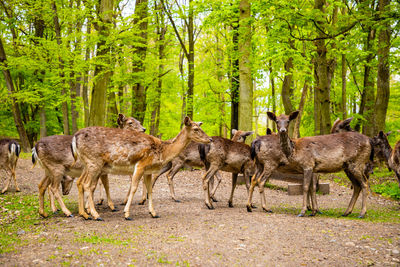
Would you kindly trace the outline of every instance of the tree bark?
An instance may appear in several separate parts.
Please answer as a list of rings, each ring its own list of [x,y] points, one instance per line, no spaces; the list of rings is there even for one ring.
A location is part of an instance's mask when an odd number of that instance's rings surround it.
[[[251,50],[251,20],[250,16],[251,8],[250,4],[248,0],[241,0],[239,8],[240,9],[239,24],[239,78],[240,82],[239,91],[239,130],[250,131],[252,130],[253,95],[252,80],[251,66],[250,62]]]
[[[239,36],[238,17],[237,20],[233,23],[232,28],[233,33],[232,40],[233,48],[232,52],[230,56],[231,66],[230,85],[231,83],[231,129],[239,129],[239,78],[240,80],[239,73]],[[233,138],[232,131],[230,132],[230,137]]]
[[[275,87],[275,83],[272,70],[272,61],[270,61],[269,64],[269,77],[271,88],[272,111],[276,114],[276,100]],[[276,123],[273,122],[272,124],[273,132],[276,132]],[[268,122],[267,123],[267,129],[268,127]],[[268,117],[267,120],[268,121]]]
[[[106,43],[106,39],[108,38],[113,16],[114,4],[114,0],[100,0],[98,7],[98,14],[100,23],[98,27],[99,34],[101,37],[97,43],[96,60],[101,62],[101,64],[96,64],[94,73],[95,79],[94,85],[93,85],[91,102],[89,116],[89,126],[105,126],[107,91],[111,76],[111,71],[108,66],[110,62],[108,55],[110,49]]]
[[[380,130],[385,131],[385,124],[388,105],[390,94],[390,74],[389,55],[390,49],[391,31],[390,22],[384,22],[384,28],[381,29],[378,34],[379,43],[378,52],[378,68],[377,89],[377,93],[375,105],[375,118],[376,122],[375,129],[375,134],[379,132]],[[379,11],[382,13],[389,11],[390,5],[390,0],[379,0]]]
[[[2,39],[0,37],[0,61],[3,67],[2,70],[6,83],[7,88],[8,90],[8,94],[12,100],[12,108],[14,120],[19,136],[21,142],[22,150],[25,152],[30,152],[30,148],[29,140],[22,121],[20,108],[14,96],[15,90],[10,71],[9,71],[5,52]]]
[[[342,85],[342,118],[343,120],[347,118],[347,114],[346,99],[346,83],[347,79],[346,78],[347,74],[346,61],[346,55],[344,54],[342,54],[342,67],[341,71]]]
[[[305,102],[307,97],[308,85],[307,81],[305,81],[302,91],[301,99],[300,101],[298,110],[300,111],[298,116],[295,122],[293,136],[295,138],[300,138],[300,131],[301,117],[303,113]]]
[[[135,7],[135,17],[133,21],[133,24],[138,26],[138,31],[137,35],[140,45],[133,47],[135,52],[133,63],[133,68],[132,72],[136,77],[136,82],[133,86],[132,111],[132,116],[139,120],[143,124],[145,116],[146,108],[146,88],[144,84],[144,75],[145,67],[144,63],[146,56],[147,49],[147,45],[148,9],[148,0],[136,0]]]

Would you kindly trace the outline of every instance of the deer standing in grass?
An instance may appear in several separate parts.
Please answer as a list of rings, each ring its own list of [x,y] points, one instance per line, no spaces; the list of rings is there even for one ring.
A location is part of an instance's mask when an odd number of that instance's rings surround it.
[[[48,187],[49,189],[49,195],[50,205],[53,212],[57,212],[54,200],[55,197],[63,212],[68,217],[72,217],[71,213],[65,205],[59,191],[59,185],[62,184],[63,195],[67,195],[71,189],[74,179],[73,177],[79,177],[82,173],[84,166],[80,160],[74,163],[74,159],[71,153],[71,145],[73,136],[69,135],[56,135],[42,138],[35,146],[32,150],[32,160],[34,167],[37,162],[45,171],[45,176],[38,185],[39,191],[39,214],[43,217],[48,217],[44,209],[44,195]],[[139,121],[131,117],[126,117],[122,114],[119,114],[118,120],[118,124],[120,128],[143,132],[146,131],[145,130]],[[108,176],[105,174],[100,177],[107,196],[108,205],[112,211],[116,211],[110,196]],[[102,192],[101,187],[99,192]]]
[[[215,135],[211,144],[201,145],[199,146],[200,156],[204,163],[206,168],[206,173],[203,177],[203,187],[205,199],[205,205],[210,209],[214,209],[210,197],[209,180],[220,170],[232,173],[232,187],[230,197],[228,203],[229,207],[233,207],[233,196],[236,185],[237,177],[239,173],[243,173],[247,188],[249,188],[249,180],[254,172],[254,165],[250,155],[250,147],[246,144],[237,142],[224,138]],[[242,138],[245,138],[254,132],[242,132]]]
[[[249,197],[247,205],[247,209],[251,211],[250,205],[253,191],[257,182],[262,192],[263,181],[269,177],[274,170],[278,169],[291,169],[304,174],[303,189],[303,205],[299,216],[304,216],[307,209],[307,197],[313,177],[313,173],[332,173],[344,170],[346,174],[353,184],[353,194],[348,207],[344,214],[346,216],[351,213],[353,209],[360,192],[362,191],[362,207],[359,218],[364,218],[366,211],[366,203],[368,192],[367,178],[365,174],[366,165],[373,157],[373,150],[369,137],[356,132],[346,132],[326,135],[307,137],[291,140],[288,135],[288,124],[298,116],[299,111],[294,111],[289,116],[281,114],[278,118],[272,111],[267,113],[269,118],[277,124],[280,149],[276,156],[278,160],[261,175],[253,177],[250,189]],[[317,206],[315,194],[315,184],[314,182],[311,190],[312,208],[312,216],[317,212]],[[265,196],[261,198],[265,206]]]
[[[15,188],[16,192],[21,192],[17,182],[16,177],[16,167],[20,152],[21,152],[21,147],[16,141],[8,139],[0,139],[0,170],[3,170],[6,174],[6,182],[4,187],[1,192],[1,194],[5,193],[8,189],[12,178],[13,178],[15,184]]]
[[[185,117],[182,130],[175,138],[169,141],[163,141],[155,137],[142,133],[102,127],[90,127],[82,129],[75,134],[72,142],[73,154],[75,159],[79,158],[83,162],[85,166],[84,170],[77,183],[79,195],[79,214],[88,220],[89,216],[84,210],[84,191],[88,192],[88,200],[91,216],[96,220],[102,220],[95,208],[93,200],[93,195],[98,179],[101,174],[133,174],[131,178],[129,197],[124,209],[124,216],[126,220],[131,220],[130,216],[130,208],[135,192],[143,175],[148,195],[149,211],[152,217],[158,217],[153,207],[152,192],[151,174],[157,173],[166,165],[182,152],[187,145],[192,141],[203,143],[209,143],[211,139],[200,127],[198,123],[191,121],[189,117]]]
[[[164,168],[160,172],[153,180],[153,184],[161,175],[168,171],[167,176],[170,192],[171,198],[177,202],[181,202],[176,198],[175,194],[173,182],[173,178],[180,169],[187,166],[194,168],[204,168],[204,162],[200,159],[199,147],[200,143],[194,142],[190,142],[188,146],[174,159]],[[244,143],[248,135],[253,132],[246,132],[239,130],[233,129],[232,132],[233,136],[231,140],[235,142]],[[215,202],[217,201],[214,196],[217,189],[221,181],[221,178],[218,172],[214,175],[217,179],[217,183],[214,187],[214,177],[210,179],[210,184],[213,189],[210,194],[210,198]],[[142,201],[138,204],[144,204],[146,200],[146,194],[143,194]],[[231,179],[235,179],[234,182],[236,186],[236,182],[237,174],[236,177]]]
[[[386,160],[389,170],[393,170],[398,180],[399,186],[400,188],[400,141],[397,141],[395,145],[394,149],[390,146],[387,136],[392,132],[385,133],[382,131],[380,131],[377,136],[376,136],[372,139],[375,146],[378,146],[382,152]]]

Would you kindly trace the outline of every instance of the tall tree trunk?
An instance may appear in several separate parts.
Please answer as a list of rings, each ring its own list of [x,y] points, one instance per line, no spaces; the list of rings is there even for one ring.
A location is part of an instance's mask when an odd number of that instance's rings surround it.
[[[186,105],[187,103],[187,115],[191,118],[193,119],[194,113],[193,101],[194,87],[194,41],[194,23],[193,4],[193,0],[189,0],[188,29],[188,64],[188,87]]]
[[[388,105],[390,94],[390,75],[389,54],[390,50],[391,30],[389,22],[385,22],[382,29],[381,28],[378,34],[379,43],[378,52],[378,68],[377,89],[377,93],[375,105],[375,112],[376,126],[375,133],[381,130],[384,131],[385,129],[385,124]],[[390,7],[390,0],[379,0],[379,10],[381,13],[388,12]]]
[[[284,105],[285,114],[290,114],[294,109],[291,98],[293,90],[293,58],[289,57],[285,63],[284,62],[285,76],[282,85],[281,95],[282,99],[283,107]],[[289,136],[293,137],[294,125],[295,124],[290,124],[289,127]],[[293,41],[289,40],[290,47],[293,47]]]
[[[133,24],[138,26],[139,31],[138,31],[137,35],[140,45],[134,47],[135,54],[134,58],[138,58],[133,60],[133,68],[132,70],[133,74],[136,74],[136,82],[133,86],[132,112],[132,116],[139,120],[143,124],[145,116],[146,106],[146,88],[144,84],[144,75],[145,67],[144,63],[146,56],[147,49],[147,45],[148,9],[148,0],[136,0],[135,7],[135,17],[133,21]]]
[[[233,50],[231,54],[231,77],[230,81],[231,87],[231,129],[239,129],[239,78],[240,80],[239,73],[239,34],[238,19],[232,25],[233,34],[232,38]],[[231,137],[232,139],[232,131],[230,131]]]
[[[314,135],[320,135],[321,133],[321,114],[320,110],[321,108],[319,98],[320,100],[319,91],[320,93],[319,86],[319,79],[317,73],[317,64],[314,60],[314,77],[315,81],[313,90],[314,102]]]
[[[89,127],[89,96],[88,91],[89,69],[85,69],[85,71],[81,73],[83,77],[82,96],[83,101],[84,117],[84,123],[85,127]],[[88,43],[86,43],[85,54],[85,61],[88,62],[90,57],[90,48]],[[88,17],[87,22],[86,29],[87,36],[89,36],[91,32],[91,29],[92,25]]]
[[[109,67],[110,61],[108,53],[110,49],[107,44],[106,41],[109,35],[113,15],[114,5],[114,0],[101,0],[97,6],[98,10],[99,20],[98,30],[101,37],[97,44],[96,58],[99,62],[101,59],[101,64],[96,64],[94,73],[95,81],[93,86],[89,116],[89,126],[105,126],[107,91],[111,76],[111,71]]]
[[[30,147],[29,140],[22,121],[20,108],[14,96],[15,90],[10,71],[9,71],[5,52],[2,39],[0,37],[0,61],[3,67],[2,70],[6,83],[8,91],[8,95],[12,98],[12,108],[14,120],[19,136],[21,143],[22,148],[24,152],[30,152]]]
[[[272,109],[273,113],[276,113],[276,100],[275,87],[275,83],[272,70],[272,61],[269,61],[269,78],[271,87],[271,91]],[[273,132],[276,132],[276,123],[272,122]],[[267,126],[268,128],[268,124],[267,122]],[[268,121],[268,118],[267,119]]]
[[[69,123],[69,116],[67,98],[66,94],[67,94],[65,81],[64,66],[64,62],[61,56],[59,54],[59,64],[61,83],[62,88],[61,93],[63,97],[62,107],[63,121],[63,126],[65,136],[70,134]],[[57,7],[55,1],[53,0],[51,3],[53,12],[54,12],[53,18],[53,22],[54,24],[57,43],[60,50],[62,50],[61,29],[61,25],[60,27],[59,20],[57,11]]]
[[[342,67],[341,71],[342,85],[342,106],[341,104],[342,110],[342,118],[343,120],[347,118],[346,98],[346,83],[347,79],[346,78],[347,74],[346,61],[346,55],[344,54],[342,54]]]
[[[293,135],[294,138],[300,138],[300,131],[301,117],[303,114],[304,107],[307,96],[308,86],[307,80],[306,82],[305,80],[304,85],[302,91],[301,99],[299,104],[299,108],[298,109],[300,112],[295,122],[294,130]]]
[[[241,0],[239,8],[240,9],[239,24],[239,76],[240,82],[239,91],[239,130],[250,131],[252,130],[253,95],[252,80],[251,66],[250,62],[251,50],[251,23],[250,16],[251,8],[250,4],[248,0]]]
[[[46,118],[46,114],[44,106],[40,106],[39,108],[40,122],[40,138],[46,137],[47,135]]]

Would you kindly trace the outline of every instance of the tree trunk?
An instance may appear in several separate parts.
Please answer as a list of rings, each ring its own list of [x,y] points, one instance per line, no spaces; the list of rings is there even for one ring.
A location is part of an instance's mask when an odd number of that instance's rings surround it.
[[[40,138],[46,137],[47,135],[46,118],[46,114],[44,106],[40,106],[39,108],[40,122]]]
[[[99,20],[98,31],[101,37],[97,44],[96,58],[103,64],[97,64],[94,71],[95,81],[93,86],[89,116],[89,126],[105,126],[106,110],[107,90],[111,76],[111,71],[109,67],[110,61],[108,55],[110,49],[106,43],[106,39],[108,38],[113,16],[114,4],[114,0],[100,0],[98,7]]]
[[[250,131],[252,130],[253,95],[252,79],[250,59],[251,53],[251,24],[250,15],[251,9],[250,4],[248,0],[241,0],[239,8],[240,8],[239,27],[239,78],[240,82],[239,91],[239,130]]]
[[[89,69],[86,69],[82,74],[83,78],[82,95],[83,102],[84,116],[84,126],[87,127],[89,126],[89,106],[88,85]],[[90,57],[90,50],[89,45],[90,44],[86,43],[85,54],[85,61],[88,62]],[[87,36],[89,36],[91,32],[91,25],[92,27],[88,17],[88,21],[86,27],[87,31]]]
[[[281,94],[283,106],[284,106],[285,114],[290,114],[294,109],[291,98],[293,90],[293,58],[289,57],[285,63],[284,66],[285,71],[285,75],[282,86]],[[294,128],[294,124],[290,124],[289,127],[289,136],[291,137],[293,136]],[[293,47],[293,45],[292,44],[289,46]],[[290,40],[289,42],[292,43],[292,42]]]
[[[293,135],[294,138],[300,138],[300,131],[301,117],[303,113],[305,102],[307,97],[308,85],[306,80],[305,82],[302,91],[301,99],[300,101],[298,110],[300,111],[298,116],[295,122],[294,130]]]
[[[135,54],[134,58],[138,58],[133,60],[133,68],[132,72],[136,77],[136,82],[133,86],[132,112],[132,116],[139,120],[143,124],[145,116],[146,106],[146,89],[144,83],[144,77],[145,67],[144,63],[146,56],[147,49],[147,45],[148,9],[148,0],[136,0],[135,7],[135,17],[133,21],[133,25],[138,25],[138,32],[136,37],[138,38],[140,45],[134,47]]]
[[[64,62],[60,55],[59,56],[59,64],[60,74],[61,84],[62,88],[61,93],[63,97],[62,107],[63,121],[63,126],[65,136],[70,134],[69,123],[69,116],[67,98],[66,93],[67,93],[66,89],[64,69]],[[59,20],[57,11],[57,7],[55,1],[53,0],[51,3],[54,14],[53,18],[53,22],[54,24],[57,43],[60,50],[62,50],[61,31],[61,27],[59,23]]]
[[[232,40],[233,46],[233,50],[231,54],[231,77],[230,81],[231,87],[231,130],[240,128],[239,127],[239,71],[239,53],[238,49],[239,45],[239,32],[238,21],[232,24],[233,35]],[[232,131],[230,131],[230,135],[232,139]]]
[[[193,102],[194,86],[194,32],[194,25],[193,4],[193,0],[189,0],[189,9],[188,22],[189,20],[188,27],[188,59],[187,57],[188,63],[188,87],[186,103],[187,107],[187,115],[193,120],[194,112]]]
[[[12,109],[14,120],[19,136],[21,142],[22,150],[25,152],[30,152],[30,147],[29,140],[22,121],[20,108],[14,96],[15,90],[10,71],[9,72],[5,51],[3,45],[2,39],[0,37],[0,61],[2,64],[2,70],[6,83],[8,91],[8,95],[12,98]]]
[[[272,61],[270,61],[269,64],[269,78],[271,86],[271,90],[272,106],[272,110],[276,115],[276,100],[275,89],[275,85],[274,78],[272,72]],[[272,124],[273,132],[276,132],[276,123],[273,122]],[[267,129],[268,127],[268,122],[267,123]],[[268,117],[267,120],[268,121]]]
[[[379,132],[380,130],[385,131],[385,124],[388,105],[390,94],[390,73],[389,56],[390,48],[391,30],[389,21],[384,23],[384,28],[380,29],[378,36],[379,41],[378,54],[378,68],[377,89],[377,93],[375,105],[375,118],[376,122],[375,129],[375,133]],[[379,0],[379,11],[383,13],[389,11],[390,5],[390,0]]]
[[[344,54],[342,54],[342,70],[341,68],[342,80],[342,118],[343,120],[347,118],[346,98],[346,76],[347,72],[346,63],[346,55]]]
[[[320,135],[321,133],[321,115],[320,110],[319,91],[320,93],[319,86],[319,80],[316,69],[317,69],[317,65],[315,61],[314,63],[314,75],[315,81],[313,90],[314,92],[313,97],[314,95],[314,135]]]

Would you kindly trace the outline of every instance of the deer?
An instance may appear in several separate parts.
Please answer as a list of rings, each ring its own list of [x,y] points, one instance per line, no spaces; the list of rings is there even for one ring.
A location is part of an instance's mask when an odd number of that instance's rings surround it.
[[[176,198],[175,194],[173,182],[173,178],[180,169],[186,166],[194,168],[203,168],[205,163],[201,160],[198,147],[200,144],[196,142],[190,142],[188,146],[173,160],[164,168],[160,172],[152,181],[154,186],[155,182],[160,176],[168,171],[167,176],[169,186],[170,190],[170,195],[172,199],[176,202],[181,202]],[[240,130],[232,129],[232,141],[237,142],[244,143],[250,132],[245,132]],[[213,178],[211,178],[210,182],[213,189],[210,194],[210,198],[215,202],[217,202],[214,196],[217,189],[221,181],[221,178],[218,172],[214,175],[217,179],[217,183],[214,187]],[[143,194],[142,200],[139,204],[144,204],[146,200],[146,194]]]
[[[299,173],[304,174],[303,191],[303,203],[301,212],[298,216],[303,217],[307,209],[307,198],[311,183],[312,216],[316,214],[318,208],[315,195],[315,179],[313,173],[333,173],[343,170],[351,181],[353,186],[353,194],[350,203],[343,216],[349,215],[352,211],[356,202],[360,192],[362,192],[362,207],[359,218],[364,218],[366,211],[366,203],[368,192],[368,188],[367,177],[365,173],[367,163],[373,159],[373,149],[371,141],[368,137],[357,132],[346,132],[302,138],[291,140],[288,135],[288,129],[289,123],[298,117],[299,111],[295,111],[287,115],[281,115],[278,117],[272,112],[267,112],[268,117],[276,123],[278,131],[279,147],[278,151],[269,151],[275,160],[270,162],[269,167],[261,174],[253,176],[251,184],[247,206],[248,211],[251,211],[251,200],[254,187],[258,184],[261,192],[264,192],[262,187],[273,171],[278,170],[295,170]],[[272,149],[276,149],[276,141],[268,143]],[[265,204],[265,197],[262,193],[262,200],[264,206]]]
[[[394,150],[390,145],[387,137],[392,133],[390,132],[384,133],[383,131],[379,131],[378,135],[372,138],[372,141],[375,146],[379,147],[383,154],[387,163],[388,168],[389,170],[393,170],[397,178],[400,188],[400,141],[397,141],[395,145]]]
[[[206,168],[206,172],[203,178],[203,187],[205,199],[205,204],[208,209],[214,209],[210,197],[209,180],[220,170],[232,173],[232,187],[230,197],[228,203],[228,207],[233,207],[233,196],[236,185],[238,173],[243,173],[247,189],[249,188],[249,181],[254,172],[254,165],[250,155],[250,146],[246,144],[238,142],[217,136],[213,136],[211,144],[199,145],[200,156]],[[244,139],[255,132],[247,131],[242,133],[241,136]]]
[[[151,174],[157,173],[183,151],[188,144],[192,141],[203,143],[210,143],[212,140],[201,128],[198,123],[192,121],[189,117],[185,117],[182,129],[176,137],[168,141],[163,141],[153,136],[140,132],[102,127],[89,127],[79,130],[74,136],[72,142],[72,152],[75,160],[78,158],[84,163],[85,167],[83,172],[77,182],[79,201],[79,214],[85,219],[90,219],[84,208],[84,193],[88,192],[88,201],[91,215],[94,220],[101,221],[103,220],[96,211],[93,199],[93,193],[100,175],[105,174],[131,174],[131,180],[128,200],[124,208],[124,216],[125,220],[133,220],[130,216],[130,207],[139,182],[143,176],[147,191],[148,197],[148,206],[151,217],[155,218],[159,217],[154,210],[152,198],[152,183]]]
[[[7,191],[10,184],[12,177],[15,184],[15,188],[16,192],[21,192],[17,182],[16,177],[16,167],[19,156],[21,151],[21,147],[16,141],[8,139],[0,139],[0,170],[3,170],[6,174],[6,182],[4,187],[1,191],[1,194],[3,194]]]
[[[82,173],[84,166],[80,161],[75,162],[71,151],[72,135],[56,135],[45,137],[38,141],[32,150],[32,159],[33,167],[38,163],[45,171],[45,176],[38,185],[39,193],[39,214],[44,218],[48,217],[47,213],[44,210],[44,195],[48,187],[50,204],[53,213],[57,213],[57,209],[54,200],[55,197],[66,217],[73,217],[72,213],[68,210],[63,201],[59,191],[59,186],[61,182],[63,195],[67,195],[71,189],[74,179],[73,177],[79,177]],[[135,119],[131,117],[125,117],[123,114],[119,114],[117,122],[120,128],[144,132],[145,128]],[[117,211],[111,199],[109,189],[109,183],[107,175],[102,175],[100,178],[105,189],[108,203],[108,205],[112,211]]]

